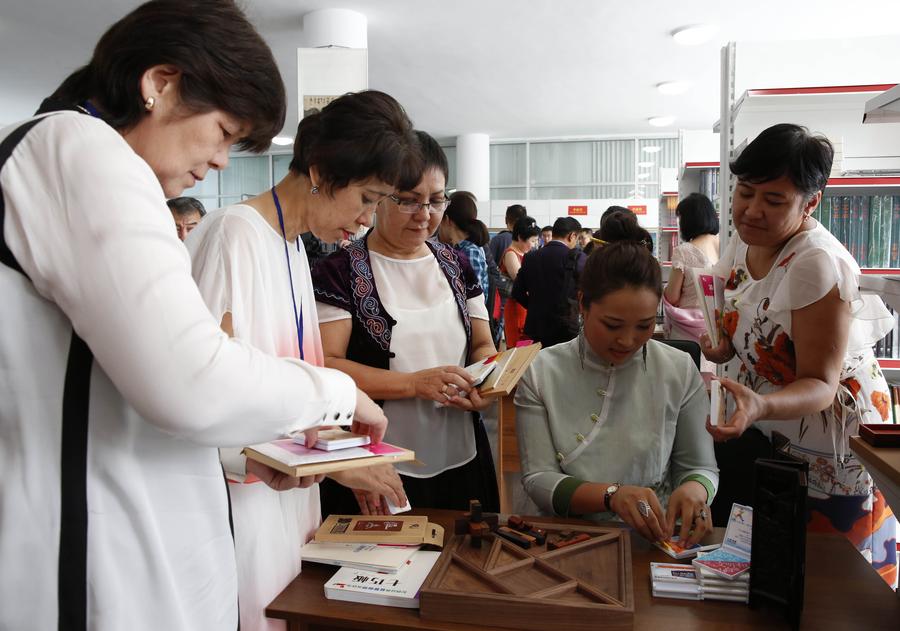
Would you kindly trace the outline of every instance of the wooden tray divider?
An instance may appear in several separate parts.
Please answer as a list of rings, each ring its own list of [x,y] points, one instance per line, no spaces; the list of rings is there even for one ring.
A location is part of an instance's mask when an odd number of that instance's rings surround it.
[[[452,563],[457,563],[473,574],[480,578],[502,593],[513,595],[515,593],[501,581],[497,580],[493,575],[485,571],[461,556],[455,552],[450,555]]]
[[[578,589],[579,583],[574,579],[567,582],[528,594],[528,597],[533,598],[548,598],[563,594]]]
[[[625,603],[605,592],[578,580],[578,590],[588,593],[607,604],[614,605],[618,607],[626,607]]]
[[[616,541],[620,538],[618,533],[612,533],[590,538],[586,541],[555,550],[540,554],[540,558],[545,559],[551,559],[562,556],[567,556],[585,549],[592,547],[611,543]]]
[[[503,576],[509,573],[530,567],[534,565],[536,560],[535,557],[530,557],[517,562],[491,568],[490,570],[486,570],[487,573],[494,576]]]

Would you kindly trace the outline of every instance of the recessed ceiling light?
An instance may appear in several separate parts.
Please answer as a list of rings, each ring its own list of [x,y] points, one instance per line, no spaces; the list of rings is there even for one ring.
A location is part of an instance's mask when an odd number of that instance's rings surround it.
[[[648,168],[653,166],[656,163],[652,161],[641,161],[643,162],[638,162],[638,167],[644,168]]]
[[[665,127],[671,125],[675,121],[674,117],[670,116],[659,116],[655,117],[648,118],[648,124],[655,127]]]
[[[293,138],[288,137],[284,136],[277,136],[272,138],[272,143],[281,146],[285,146],[293,144]]]
[[[650,174],[646,172],[641,172],[643,173],[640,173],[636,176],[640,179],[645,179],[649,177],[651,175]]]
[[[708,42],[712,37],[718,28],[714,25],[708,24],[699,24],[682,27],[674,30],[671,34],[674,40],[679,44],[690,46],[702,44]]]
[[[690,83],[686,81],[670,81],[660,83],[656,86],[659,92],[666,95],[675,95],[685,93],[690,86]]]
[[[642,151],[646,153],[658,153],[661,149],[661,147],[657,146],[647,146],[642,148]]]

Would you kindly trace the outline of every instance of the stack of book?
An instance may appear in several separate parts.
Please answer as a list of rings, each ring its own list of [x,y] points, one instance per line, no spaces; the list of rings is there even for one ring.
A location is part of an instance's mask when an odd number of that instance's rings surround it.
[[[862,267],[886,268],[891,267],[900,267],[900,196],[870,195],[839,196],[826,194],[813,216],[841,242]]]
[[[740,602],[747,602],[749,597],[749,574],[729,580],[690,565],[669,563],[655,563],[651,562],[651,584],[652,596],[692,600],[722,600]]]

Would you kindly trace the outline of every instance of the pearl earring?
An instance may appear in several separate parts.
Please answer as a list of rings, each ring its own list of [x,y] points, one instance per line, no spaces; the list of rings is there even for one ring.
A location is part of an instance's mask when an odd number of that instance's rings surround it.
[[[152,95],[146,99],[144,104],[145,110],[150,111],[154,108],[155,104],[155,99]]]

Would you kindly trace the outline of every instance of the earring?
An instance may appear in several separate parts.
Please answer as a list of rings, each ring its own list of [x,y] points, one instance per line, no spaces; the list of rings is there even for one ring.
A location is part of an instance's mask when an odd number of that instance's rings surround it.
[[[317,195],[319,192],[319,188],[317,185],[313,185],[310,191],[312,193],[310,194]]]
[[[155,98],[152,96],[150,96],[145,100],[144,105],[146,111],[150,111],[154,108],[155,104]]]

